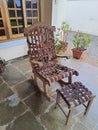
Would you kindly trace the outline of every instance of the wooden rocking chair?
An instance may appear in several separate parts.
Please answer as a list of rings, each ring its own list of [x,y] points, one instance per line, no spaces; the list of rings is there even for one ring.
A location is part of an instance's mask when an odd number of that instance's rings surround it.
[[[58,65],[57,60],[58,56],[56,55],[55,42],[54,35],[55,27],[51,26],[48,26],[41,23],[36,23],[24,29],[24,33],[27,38],[28,48],[28,54],[30,59],[31,67],[32,65],[33,79],[35,84],[42,93],[46,96],[49,101],[51,97],[51,95],[48,90],[48,89],[54,81],[55,82],[64,82],[60,79],[67,78],[68,78],[68,82],[65,84],[71,84],[72,82],[72,75],[78,75],[78,72],[75,70],[59,64]],[[43,86],[38,85],[38,77],[42,82]],[[66,57],[67,59],[67,56],[63,56]]]

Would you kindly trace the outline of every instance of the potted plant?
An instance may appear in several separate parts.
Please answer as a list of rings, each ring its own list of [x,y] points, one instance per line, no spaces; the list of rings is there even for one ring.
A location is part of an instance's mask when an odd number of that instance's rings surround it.
[[[56,49],[57,54],[61,54],[65,52],[67,49],[68,43],[66,41],[62,41],[62,37],[61,39],[62,35],[62,30],[59,28],[57,28],[55,36],[55,41],[56,45],[55,43]]]
[[[80,32],[79,30],[77,33],[73,35],[73,44],[75,48],[72,49],[73,55],[73,57],[78,59],[83,58],[83,57],[85,54],[86,50],[89,45],[91,41],[91,36],[89,34]]]
[[[59,41],[60,42],[56,43],[56,50],[57,54],[65,54],[63,53],[67,50],[68,44],[67,42]]]
[[[70,30],[71,30],[71,28],[69,24],[67,22],[63,21],[60,28],[57,28],[56,31],[55,35],[56,49],[57,53],[61,54],[65,52],[66,51],[68,46],[68,42],[66,40],[67,31]]]
[[[71,29],[70,25],[66,22],[64,20],[61,25],[62,33],[63,31],[62,41],[65,41],[65,36],[66,38],[67,32],[68,30],[72,30]]]

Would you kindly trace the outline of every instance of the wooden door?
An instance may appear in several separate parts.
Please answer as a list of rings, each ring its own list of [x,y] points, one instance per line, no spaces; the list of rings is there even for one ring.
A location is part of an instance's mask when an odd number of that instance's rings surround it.
[[[5,22],[5,18],[4,13],[5,15],[4,10],[2,0],[0,2],[0,41],[7,39],[6,31],[5,27],[6,28]]]
[[[47,25],[51,25],[52,15],[52,0],[41,0],[41,21],[47,24]]]

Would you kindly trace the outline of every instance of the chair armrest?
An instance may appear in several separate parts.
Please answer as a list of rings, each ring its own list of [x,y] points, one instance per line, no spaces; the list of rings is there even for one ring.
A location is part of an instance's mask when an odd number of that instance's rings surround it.
[[[65,48],[66,47],[68,46],[68,42],[64,41],[59,40],[61,41],[59,41],[60,44],[64,44]]]
[[[38,61],[32,60],[30,61],[32,65],[36,65],[40,67],[43,67],[43,63]]]
[[[60,55],[56,54],[56,57],[59,58],[63,58],[70,59],[70,56]]]

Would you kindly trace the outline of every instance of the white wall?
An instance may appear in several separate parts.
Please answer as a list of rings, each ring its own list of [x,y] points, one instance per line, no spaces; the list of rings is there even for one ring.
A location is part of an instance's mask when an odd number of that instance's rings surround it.
[[[16,58],[26,55],[27,55],[27,46],[26,39],[22,39],[18,40],[14,40],[7,42],[0,43],[0,57],[5,59],[6,61]]]
[[[53,0],[53,2],[52,7],[53,5],[52,9],[53,7],[52,12],[52,25],[54,25],[58,27],[60,27],[63,20],[64,21],[66,17],[66,10],[65,12],[66,8],[66,1],[68,0]]]
[[[53,15],[57,16],[56,22],[55,19],[53,19],[52,24],[58,26],[60,25],[63,20],[64,20],[70,24],[73,30],[74,31],[81,30],[81,31],[96,35],[98,35],[98,0],[81,0],[77,1],[73,0],[55,0],[58,2],[56,2],[54,10]],[[56,10],[56,14],[55,12]]]

